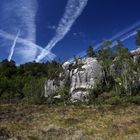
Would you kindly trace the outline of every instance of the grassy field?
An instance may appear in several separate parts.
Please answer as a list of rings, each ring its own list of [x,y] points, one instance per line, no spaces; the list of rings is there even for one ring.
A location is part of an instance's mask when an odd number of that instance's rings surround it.
[[[39,106],[32,106],[0,105],[0,140],[3,140],[11,138],[16,138],[12,140],[72,140],[140,140],[140,106],[133,105],[119,106],[97,106],[99,107],[79,105],[75,106],[49,106],[45,105]]]

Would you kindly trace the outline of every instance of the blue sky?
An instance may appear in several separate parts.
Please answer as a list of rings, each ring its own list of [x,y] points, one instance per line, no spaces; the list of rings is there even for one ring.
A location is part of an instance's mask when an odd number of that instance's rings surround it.
[[[60,22],[64,15],[66,11],[66,5],[68,5],[68,0],[11,0],[0,0],[0,20],[1,18],[0,26],[0,30],[5,31],[0,33],[3,34],[0,38],[0,60],[4,59],[9,57],[9,53],[11,53],[11,48],[18,32],[20,32],[19,38],[25,40],[18,40],[13,51],[11,59],[14,59],[18,64],[27,62],[35,60],[37,56],[42,52],[41,48],[45,48],[49,43],[56,35],[56,31],[58,27]],[[129,27],[140,20],[140,1],[138,0],[88,0],[82,8],[83,8],[79,15],[75,19],[71,27],[63,37],[62,39],[55,44],[51,50],[52,54],[49,54],[49,57],[46,57],[42,60],[46,60],[51,57],[53,58],[53,53],[57,56],[56,59],[66,60],[83,51],[86,50],[89,44],[93,44],[93,46],[99,43],[105,39],[109,39],[116,34],[126,28]],[[134,36],[123,43],[130,49],[134,49]],[[10,33],[10,39],[7,37]],[[35,49],[36,45],[39,49]],[[83,1],[77,0],[71,0],[74,1]],[[6,32],[6,37],[4,36]]]

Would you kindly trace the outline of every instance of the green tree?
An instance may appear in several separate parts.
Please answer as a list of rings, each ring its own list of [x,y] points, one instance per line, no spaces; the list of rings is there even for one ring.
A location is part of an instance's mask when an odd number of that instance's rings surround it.
[[[103,44],[104,48],[98,52],[98,60],[100,61],[103,77],[102,83],[104,87],[104,88],[108,90],[112,87],[113,83],[112,75],[111,66],[113,64],[113,60],[112,55],[113,57],[113,52],[110,48],[111,43],[110,41],[107,41],[103,42]]]
[[[0,75],[4,76],[8,78],[11,78],[15,76],[17,71],[16,65],[14,61],[10,61],[10,62],[6,59],[4,60],[0,63]]]
[[[44,95],[44,89],[45,79],[43,78],[39,79],[41,78],[37,79],[32,77],[29,77],[27,81],[29,82],[25,83],[23,90],[24,96],[24,102],[28,103],[29,104],[40,104],[44,103],[45,100]]]
[[[137,41],[135,41],[137,46],[140,47],[140,30],[137,30],[137,34],[135,40]]]
[[[132,95],[132,90],[135,84],[135,65],[132,57],[131,54],[127,48],[124,48],[123,44],[119,41],[118,41],[115,47],[116,49],[116,55],[115,59],[113,63],[114,63],[115,72],[113,74],[115,80],[117,85],[116,84],[116,89],[119,94],[124,93],[122,94]]]
[[[95,55],[95,53],[92,46],[90,45],[87,50],[86,52],[88,57],[94,57]]]
[[[105,49],[109,49],[110,45],[111,47],[112,42],[109,40],[105,40],[103,43],[104,50]]]

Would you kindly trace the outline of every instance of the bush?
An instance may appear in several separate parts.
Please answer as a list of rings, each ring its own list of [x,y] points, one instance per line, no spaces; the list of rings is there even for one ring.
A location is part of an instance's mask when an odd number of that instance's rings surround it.
[[[39,105],[46,104],[46,98],[42,96],[43,97],[35,97],[29,98],[25,98],[22,100],[21,101],[22,104],[26,104],[35,105]]]
[[[132,103],[138,105],[140,105],[140,95],[135,96],[127,97],[127,102]]]
[[[105,101],[105,104],[114,105],[118,105],[122,103],[123,102],[123,98],[122,98],[118,96],[113,96],[115,97],[110,97],[109,99]]]
[[[51,102],[58,103],[63,103],[64,105],[68,103],[69,101],[70,96],[69,91],[69,86],[64,85],[62,86],[61,86],[57,92],[56,91],[55,96],[60,95],[61,97],[61,99],[59,100],[53,99],[54,96],[48,100],[52,101],[51,100],[53,101]]]
[[[45,102],[44,93],[44,85],[45,81],[44,77],[43,79],[36,79],[31,77],[27,80],[29,80],[25,85],[23,89],[24,97],[23,102],[25,102],[29,104],[40,104]]]

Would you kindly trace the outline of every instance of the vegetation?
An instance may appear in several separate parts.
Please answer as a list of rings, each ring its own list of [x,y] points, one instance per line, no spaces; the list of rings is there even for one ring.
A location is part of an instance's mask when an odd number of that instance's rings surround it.
[[[89,103],[106,104],[118,104],[126,102],[132,102],[130,103],[140,104],[140,57],[138,57],[135,62],[132,55],[127,48],[123,46],[122,42],[118,40],[115,47],[111,48],[112,42],[106,39],[103,43],[103,49],[95,53],[91,45],[87,50],[87,57],[94,57],[96,56],[99,61],[101,65],[102,74],[102,78],[97,84],[96,88],[90,90]],[[3,60],[0,64],[0,99],[1,103],[15,103],[21,102],[19,103],[36,104],[42,104],[46,102],[46,100],[44,97],[44,84],[47,79],[55,79],[56,84],[59,80],[59,76],[63,71],[61,63],[54,61],[50,62],[42,63],[31,62],[17,66],[14,61]],[[65,104],[69,101],[69,91],[70,81],[68,78],[67,81],[54,95],[61,95],[61,102]],[[136,39],[136,43],[139,47],[140,43],[140,31],[137,32]],[[75,67],[76,68],[81,69],[82,65],[78,64],[78,60],[75,56],[76,65],[70,67],[70,69]],[[57,103],[52,100],[52,97],[50,97],[48,102],[53,103]]]
[[[95,57],[95,52],[93,51],[93,47],[90,45],[87,50],[87,52],[86,52],[88,57]]]
[[[110,48],[111,42],[106,40],[103,44],[104,48],[98,52],[98,59],[101,65],[102,71],[102,78],[97,85],[97,87],[93,89],[91,89],[89,98],[91,103],[104,104],[109,104],[114,105],[124,103],[131,103],[140,104],[140,83],[139,79],[140,77],[139,71],[140,73],[140,64],[139,60],[135,61],[132,55],[129,51],[128,49],[123,46],[122,42],[118,41],[113,49]]]
[[[115,140],[139,140],[140,136],[140,106],[133,105],[125,106],[89,106],[85,105],[71,106],[58,106],[54,105],[50,106],[43,105],[39,106],[32,106],[34,105],[27,106],[21,105],[23,106],[11,105],[0,105],[0,133],[1,139],[6,139],[10,138],[24,140],[64,140],[68,139],[83,140],[94,140],[98,139]]]
[[[139,139],[140,137],[140,71],[140,56],[134,61],[133,55],[129,51],[128,49],[124,47],[121,41],[118,41],[113,49],[110,47],[112,43],[106,39],[103,43],[103,48],[96,55],[91,46],[87,49],[87,56],[92,57],[96,56],[101,66],[102,74],[102,79],[99,79],[95,88],[90,90],[89,101],[87,104],[78,103],[73,105],[69,103],[69,93],[70,79],[67,79],[64,85],[60,87],[55,94],[57,96],[61,95],[61,99],[55,100],[50,96],[47,101],[44,97],[44,84],[47,79],[55,79],[56,84],[59,80],[59,76],[63,71],[61,63],[55,61],[43,63],[30,62],[17,67],[14,61],[3,60],[0,64],[0,140],[16,139],[19,140],[55,140],[78,139],[82,140],[87,139],[87,140],[100,139],[118,140]],[[76,65],[70,67],[70,70],[75,68],[82,69],[82,65],[77,63],[79,59],[75,58]],[[139,30],[136,39],[136,44],[140,47],[140,33]],[[47,102],[47,106],[43,104]]]
[[[0,62],[0,101],[8,103],[17,102],[32,103],[43,103],[44,99],[43,98],[44,86],[45,80],[50,79],[57,79],[59,76],[60,71],[62,71],[62,69],[61,64],[55,61],[43,63],[30,62],[19,66],[16,66],[16,65],[14,61],[2,60],[4,61]]]
[[[139,48],[140,46],[140,30],[137,31],[136,40],[136,44]]]

